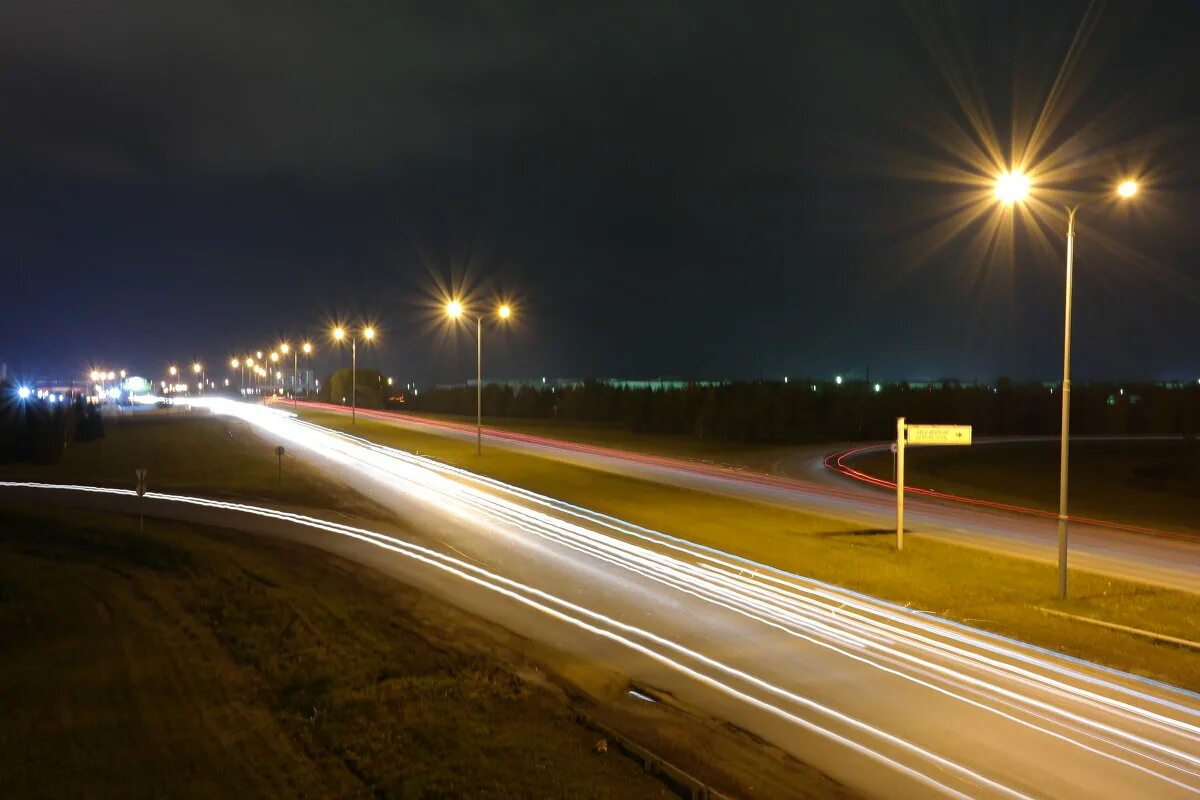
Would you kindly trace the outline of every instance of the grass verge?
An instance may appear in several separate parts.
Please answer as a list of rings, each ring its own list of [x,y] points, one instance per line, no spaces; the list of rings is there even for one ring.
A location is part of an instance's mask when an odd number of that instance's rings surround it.
[[[1039,606],[1188,639],[1200,628],[1200,595],[1167,590],[1073,570],[1071,599],[1063,603],[1054,599],[1055,566],[949,544],[915,533],[911,546],[897,554],[886,531],[859,530],[842,521],[773,506],[743,501],[596,471],[498,447],[486,448],[483,457],[475,456],[473,443],[409,430],[383,422],[361,418],[352,430],[356,435],[424,455],[660,531],[880,597],[938,613],[943,616],[1086,659],[1200,691],[1200,659],[1192,651],[1145,641],[1130,635],[1042,614]],[[301,411],[306,419],[335,429],[350,430],[350,419],[338,413]]]
[[[144,535],[127,518],[77,513],[0,511],[0,696],[0,774],[5,775],[5,795],[17,797],[238,797],[663,797],[667,789],[630,760],[591,752],[597,735],[576,724],[561,692],[551,684],[520,676],[533,669],[494,649],[463,647],[461,616],[390,579],[310,548],[157,520]]]
[[[60,483],[83,483],[131,489],[136,486],[135,469],[147,468],[147,485],[150,490],[184,492],[212,497],[304,505],[350,511],[365,511],[367,502],[352,492],[344,491],[302,461],[284,453],[281,473],[273,445],[258,438],[244,422],[228,418],[211,416],[205,412],[187,413],[146,409],[105,419],[106,436],[93,442],[70,444],[58,465],[0,464],[0,479]]]
[[[1200,440],[1156,441],[1152,440],[1102,441],[1081,440],[1071,443],[1070,472],[1071,514],[1132,524],[1200,534]],[[906,456],[906,481],[910,485],[978,498],[1054,511],[1058,511],[1059,443],[1055,441],[977,445],[969,448],[910,448]],[[856,468],[891,481],[893,468],[890,452],[865,454],[852,460]]]

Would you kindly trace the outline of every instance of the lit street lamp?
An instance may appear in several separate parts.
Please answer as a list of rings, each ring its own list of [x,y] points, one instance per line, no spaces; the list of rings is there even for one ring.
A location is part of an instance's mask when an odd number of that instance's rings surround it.
[[[1067,224],[1063,363],[1063,376],[1061,397],[1060,464],[1058,530],[1058,599],[1067,599],[1068,524],[1069,425],[1070,421],[1070,370],[1073,287],[1073,264],[1076,215],[1081,203],[1066,208]],[[995,195],[1002,202],[1009,205],[1024,201],[1031,191],[1031,180],[1020,171],[1012,171],[998,177],[995,184]],[[1138,184],[1133,180],[1125,180],[1117,186],[1115,194],[1122,199],[1129,199],[1138,193]]]
[[[333,339],[337,342],[341,342],[349,337],[352,348],[352,390],[351,394],[352,416],[352,424],[356,424],[356,346],[358,338],[341,326],[337,326],[331,331]],[[361,329],[359,334],[365,342],[373,341],[375,337],[375,331],[373,327],[367,326]]]
[[[477,341],[477,376],[476,380],[477,396],[477,455],[481,455],[482,451],[482,328],[483,315],[476,315]],[[466,312],[461,302],[457,300],[452,300],[446,303],[445,312],[450,319],[457,320],[464,316]],[[502,304],[496,310],[496,317],[502,321],[508,320],[512,315],[512,308],[506,304]]]
[[[206,379],[205,371],[203,367],[198,361],[192,365],[193,373],[201,377],[201,381],[199,385],[201,392]]]
[[[310,357],[313,351],[313,345],[309,342],[303,342],[301,349],[306,357]],[[296,392],[294,394],[294,408],[297,404],[296,393],[299,387],[297,380]],[[294,367],[294,373],[297,371]]]

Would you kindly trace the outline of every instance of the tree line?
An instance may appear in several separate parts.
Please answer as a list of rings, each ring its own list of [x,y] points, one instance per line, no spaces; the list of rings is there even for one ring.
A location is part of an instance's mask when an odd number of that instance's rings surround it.
[[[26,461],[44,464],[57,463],[70,443],[74,441],[90,441],[104,436],[103,422],[98,410],[80,397],[52,403],[34,396],[20,398],[17,387],[10,382],[0,382],[0,463]]]
[[[950,383],[916,387],[904,383],[879,386],[855,382],[842,385],[809,381],[781,382],[753,381],[659,389],[629,388],[603,382],[587,382],[566,387],[484,385],[483,414],[488,417],[547,419],[619,425],[637,433],[684,435],[704,439],[755,442],[799,442],[894,439],[896,418],[903,415],[912,423],[973,425],[975,436],[1052,435],[1059,433],[1061,414],[1059,387],[1036,383],[1019,383],[1003,378],[992,385]],[[1196,434],[1200,423],[1200,385],[1090,383],[1073,385],[1071,432],[1081,435]],[[476,398],[474,386],[427,388],[392,405],[417,412],[474,415]]]

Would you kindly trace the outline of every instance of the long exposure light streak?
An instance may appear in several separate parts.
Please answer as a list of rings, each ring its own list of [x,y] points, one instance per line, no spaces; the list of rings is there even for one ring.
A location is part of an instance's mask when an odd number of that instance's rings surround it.
[[[469,526],[475,526],[529,548],[535,540],[574,554],[572,564],[584,566],[574,580],[584,584],[606,568],[647,586],[662,587],[646,593],[652,620],[680,605],[701,602],[753,635],[754,627],[794,641],[797,653],[812,647],[939,697],[946,703],[989,716],[1121,770],[1140,775],[1162,790],[1200,792],[1200,696],[1092,665],[756,563],[422,457],[308,423],[280,410],[211,398],[194,403],[245,420],[273,440],[284,441],[316,462],[330,463]],[[670,639],[639,618],[639,626],[585,607],[580,601],[568,613],[639,644],[634,650],[742,701],[841,743],[941,792],[1017,796],[1036,789],[989,773],[990,764],[966,763],[875,721],[806,695],[804,682],[786,685],[758,674],[762,663],[744,657],[727,662]],[[563,613],[565,600],[534,586],[454,558],[454,565],[483,580],[499,582]],[[390,547],[408,548],[408,543],[353,529]]]

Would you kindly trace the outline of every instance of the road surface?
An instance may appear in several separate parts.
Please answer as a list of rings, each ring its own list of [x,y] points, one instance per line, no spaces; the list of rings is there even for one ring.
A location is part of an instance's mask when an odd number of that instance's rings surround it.
[[[382,569],[535,640],[629,676],[639,684],[672,694],[771,742],[856,789],[879,797],[1193,797],[1200,792],[1200,696],[1089,664],[734,557],[431,461],[300,421],[277,410],[225,401],[207,401],[216,411],[242,418],[264,436],[395,511],[404,529],[391,534],[224,502],[151,495],[147,502],[215,518],[236,514],[280,526],[273,532],[307,540]],[[137,503],[126,491],[108,489],[103,498]],[[94,499],[96,492],[69,492]]]
[[[633,452],[484,427],[484,446],[501,446],[584,467],[728,496],[780,505],[852,522],[865,528],[895,529],[895,495],[869,483],[849,480],[825,467],[828,446],[800,449],[779,465],[783,475],[767,474],[702,462]],[[1162,535],[1079,521],[1071,523],[1070,567],[1184,591],[1200,592],[1200,538]],[[910,494],[906,496],[906,529],[999,553],[1055,563],[1058,531],[1054,519]],[[475,426],[392,412],[359,410],[358,415],[423,432],[474,440]],[[349,414],[344,406],[300,402],[301,407]]]

